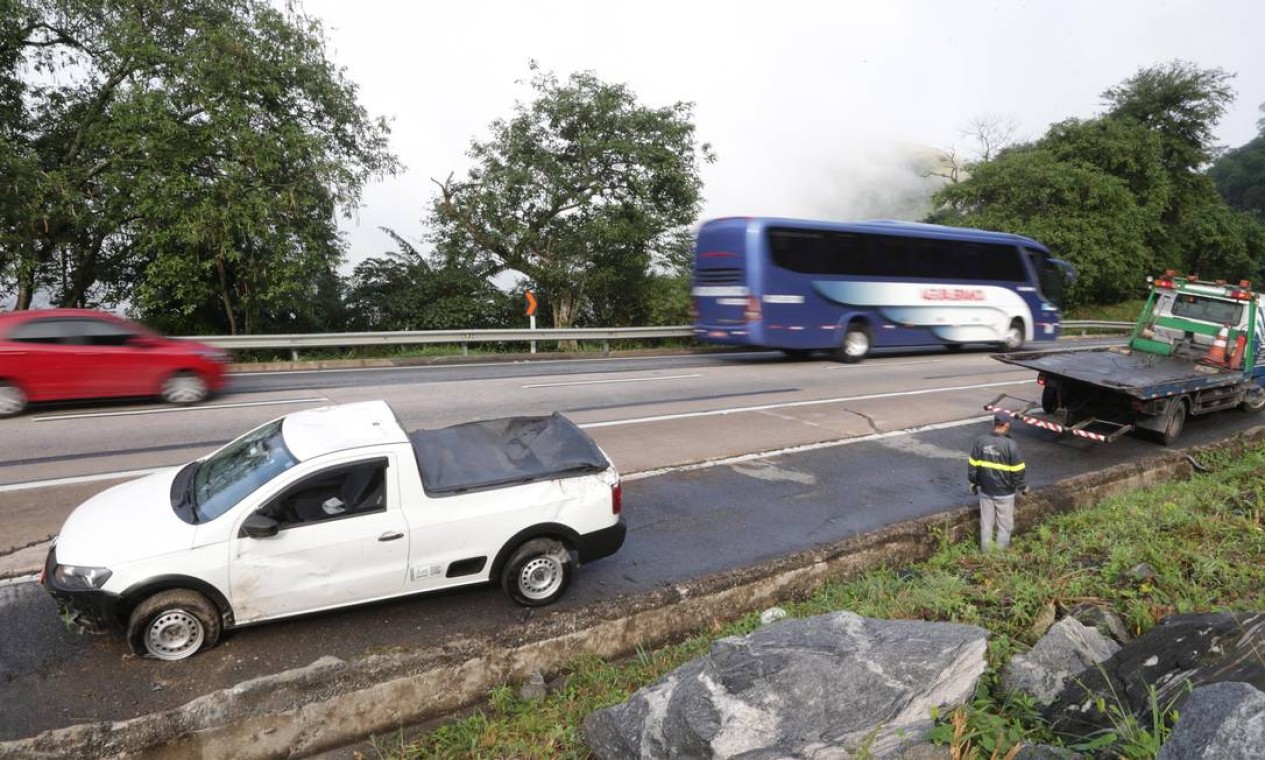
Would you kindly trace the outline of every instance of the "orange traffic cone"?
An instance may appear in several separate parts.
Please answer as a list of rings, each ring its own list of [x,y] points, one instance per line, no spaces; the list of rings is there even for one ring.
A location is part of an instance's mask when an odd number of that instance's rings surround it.
[[[1240,369],[1243,361],[1246,344],[1246,334],[1242,331],[1238,331],[1234,345],[1230,350],[1228,359],[1230,368],[1236,370]]]
[[[1217,335],[1204,361],[1208,363],[1219,364],[1226,364],[1226,352],[1228,332],[1228,326],[1223,325]]]

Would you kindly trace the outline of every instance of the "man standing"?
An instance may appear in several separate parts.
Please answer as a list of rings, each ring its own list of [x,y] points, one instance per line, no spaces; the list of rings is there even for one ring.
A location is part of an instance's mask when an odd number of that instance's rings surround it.
[[[1016,442],[1009,437],[1012,414],[1000,409],[994,414],[992,431],[976,439],[968,460],[968,476],[971,492],[979,496],[981,536],[981,550],[988,551],[994,543],[994,523],[997,528],[995,544],[1002,549],[1008,548],[1014,525],[1014,505],[1016,492],[1028,492],[1026,481],[1026,467]]]

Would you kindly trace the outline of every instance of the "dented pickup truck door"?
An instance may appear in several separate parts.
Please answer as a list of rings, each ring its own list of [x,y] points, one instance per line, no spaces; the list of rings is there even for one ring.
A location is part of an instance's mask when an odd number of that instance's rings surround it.
[[[398,595],[403,591],[409,550],[408,526],[400,507],[397,458],[394,453],[323,463],[278,486],[238,519],[242,522],[230,542],[230,592],[237,623],[314,611]],[[244,519],[254,512],[277,521],[276,535],[253,537],[245,534]]]

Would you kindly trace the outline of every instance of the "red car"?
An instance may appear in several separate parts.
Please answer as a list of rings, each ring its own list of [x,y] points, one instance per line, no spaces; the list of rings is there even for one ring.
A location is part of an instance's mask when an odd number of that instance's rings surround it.
[[[48,309],[0,313],[0,417],[18,415],[29,402],[91,398],[156,396],[175,404],[195,404],[226,385],[225,368],[230,356],[226,351],[206,344],[167,338],[145,327],[102,312],[77,309]]]

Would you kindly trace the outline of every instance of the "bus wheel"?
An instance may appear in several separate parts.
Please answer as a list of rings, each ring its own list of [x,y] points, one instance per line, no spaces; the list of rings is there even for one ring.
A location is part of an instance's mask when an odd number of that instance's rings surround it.
[[[1013,351],[1019,349],[1023,345],[1025,338],[1024,324],[1020,319],[1014,319],[1011,323],[1005,334],[1001,347],[1007,351]]]
[[[849,325],[841,346],[837,353],[838,359],[846,363],[858,363],[870,353],[872,341],[869,329],[863,323],[855,322]]]

